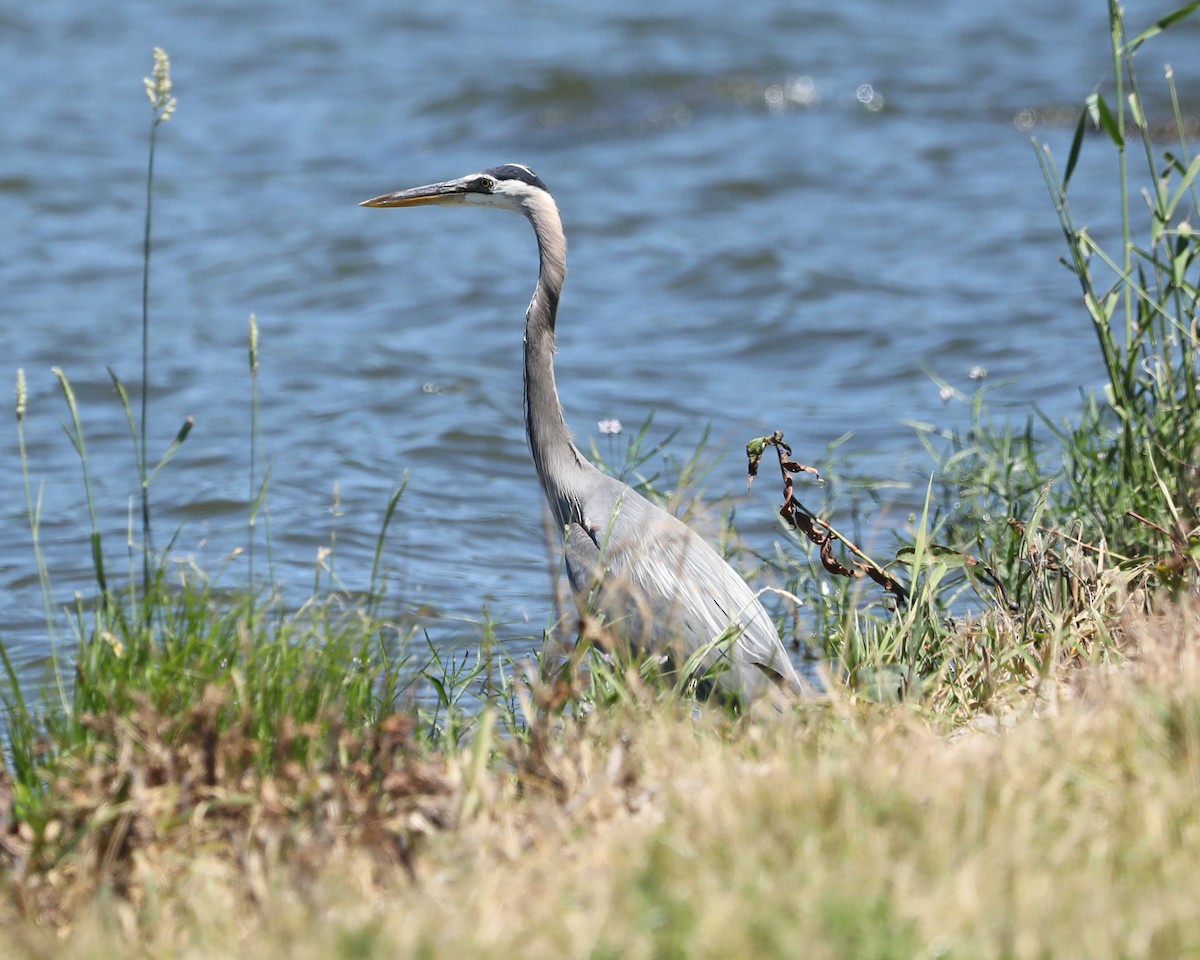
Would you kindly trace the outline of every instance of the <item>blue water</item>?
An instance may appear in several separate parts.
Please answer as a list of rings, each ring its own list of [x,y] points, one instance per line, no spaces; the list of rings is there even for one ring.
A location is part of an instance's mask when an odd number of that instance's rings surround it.
[[[841,453],[890,486],[896,515],[918,501],[929,465],[907,420],[961,428],[967,405],[942,399],[930,371],[968,394],[982,381],[1021,418],[1035,405],[1056,419],[1076,412],[1079,391],[1100,384],[1101,367],[1074,279],[1056,262],[1064,247],[1029,139],[1038,136],[1064,161],[1079,103],[1108,72],[1106,5],[1098,0],[933,3],[631,2],[234,3],[30,3],[0,12],[0,381],[24,367],[31,388],[25,431],[46,556],[59,604],[91,588],[86,511],[78,461],[59,424],[67,415],[50,367],[66,370],[81,400],[99,514],[110,557],[124,563],[135,474],[128,431],[105,367],[138,388],[144,179],[150,108],[141,88],[156,44],[170,53],[179,111],[160,131],[154,215],[151,448],[162,451],[188,415],[197,426],[154,490],[160,542],[181,524],[171,561],[214,569],[244,541],[249,455],[248,314],[260,323],[263,450],[272,463],[269,516],[278,579],[301,594],[312,583],[318,550],[336,536],[335,572],[347,588],[365,587],[387,492],[409,476],[386,556],[398,608],[427,610],[437,644],[470,644],[485,606],[505,637],[533,637],[551,620],[542,502],[521,429],[520,330],[536,267],[532,236],[520,218],[472,211],[359,209],[360,199],[515,159],[531,164],[556,193],[571,244],[571,270],[560,316],[558,384],[578,439],[620,452],[596,427],[606,417],[635,427],[653,410],[655,438],[679,430],[672,450],[686,456],[710,424],[718,458],[705,486],[711,498],[737,494],[738,522],[752,549],[767,550],[776,534],[771,484],[745,495],[741,447],[750,436],[783,428],[803,461],[819,463],[828,443],[850,431]],[[12,420],[0,436],[0,637],[27,670],[47,653]],[[1197,112],[1196,24],[1186,23],[1142,51],[1144,95],[1163,112],[1162,62],[1174,62],[1187,103]],[[1112,150],[1091,137],[1073,188],[1079,219],[1110,239],[1115,221]],[[1135,4],[1129,18],[1137,30],[1173,5]],[[244,574],[244,556],[225,567],[232,583]]]

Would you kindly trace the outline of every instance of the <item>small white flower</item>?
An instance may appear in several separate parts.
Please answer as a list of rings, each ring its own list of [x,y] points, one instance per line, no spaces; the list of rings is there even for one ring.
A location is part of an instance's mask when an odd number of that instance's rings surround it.
[[[969,370],[969,379],[976,380],[984,378],[988,375],[986,368],[981,365],[975,365]]]
[[[939,397],[944,403],[950,401],[954,395],[954,389],[948,386],[944,386],[939,391]]]
[[[622,425],[619,419],[606,419],[599,421],[598,428],[602,434],[619,434],[622,430]]]

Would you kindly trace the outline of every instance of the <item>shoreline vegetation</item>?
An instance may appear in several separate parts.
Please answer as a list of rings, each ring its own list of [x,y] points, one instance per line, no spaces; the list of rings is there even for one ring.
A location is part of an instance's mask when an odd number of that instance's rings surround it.
[[[827,694],[813,702],[736,706],[695,700],[696,678],[610,657],[603,625],[561,609],[536,661],[510,660],[483,623],[476,654],[448,656],[385,608],[384,546],[404,484],[385,503],[368,591],[352,597],[321,585],[298,610],[253,573],[256,548],[270,561],[269,475],[260,454],[256,375],[264,348],[250,319],[251,459],[247,511],[250,580],[234,588],[198,570],[172,575],[154,544],[151,492],[192,428],[186,421],[156,463],[147,450],[147,405],[111,373],[137,457],[142,540],[124,576],[111,568],[93,513],[89,537],[96,596],[59,611],[39,542],[39,509],[25,446],[26,376],[17,371],[16,421],[34,564],[42,587],[51,664],[37,692],[24,686],[0,636],[0,955],[13,958],[138,956],[387,957],[1164,957],[1200,954],[1200,480],[1200,186],[1200,164],[1170,68],[1162,85],[1174,119],[1147,118],[1133,53],[1200,7],[1196,0],[1129,38],[1121,9],[1110,1],[1113,75],[1085,101],[1066,158],[1034,142],[1088,324],[1109,376],[1103,394],[1087,396],[1076,423],[997,424],[977,392],[971,431],[951,436],[917,426],[934,465],[923,511],[895,535],[891,555],[869,557],[838,530],[840,503],[812,510],[802,502],[823,490],[777,434],[750,441],[751,471],[769,446],[778,454],[787,537],[777,556],[741,559],[801,605],[781,633],[813,648],[827,666]],[[1082,150],[1109,150],[1119,168],[1122,237],[1114,253],[1078,224],[1068,189]],[[147,382],[153,169],[159,127],[176,113],[167,55],[158,49],[146,87],[152,106],[144,256],[142,385]],[[670,478],[642,483],[648,496],[685,503],[701,468],[699,451]],[[91,482],[83,424],[67,373],[56,370],[89,501]],[[630,443],[626,472],[644,462],[649,423]]]

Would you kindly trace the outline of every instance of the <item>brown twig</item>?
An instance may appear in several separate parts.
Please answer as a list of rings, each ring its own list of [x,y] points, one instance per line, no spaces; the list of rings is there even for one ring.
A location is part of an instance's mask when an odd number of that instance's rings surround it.
[[[818,470],[794,460],[791,447],[785,442],[781,431],[776,431],[771,435],[757,438],[747,443],[748,471],[748,486],[752,483],[767,447],[773,447],[777,454],[783,485],[784,499],[779,511],[781,517],[794,529],[798,530],[819,547],[822,565],[832,574],[853,579],[868,577],[902,602],[908,602],[909,591],[862,550],[826,521],[821,519],[805,507],[796,496],[794,477],[799,474],[809,474],[820,483],[824,482]],[[836,543],[841,543],[855,558],[849,567],[835,556],[833,550]]]

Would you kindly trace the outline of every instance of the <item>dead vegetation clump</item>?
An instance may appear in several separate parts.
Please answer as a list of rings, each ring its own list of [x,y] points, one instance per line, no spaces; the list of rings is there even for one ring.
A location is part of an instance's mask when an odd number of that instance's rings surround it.
[[[266,874],[283,862],[290,865],[298,882],[317,873],[349,849],[368,852],[379,874],[412,873],[415,851],[422,838],[457,823],[462,780],[446,759],[427,755],[413,741],[413,718],[397,713],[365,728],[332,721],[323,732],[285,720],[272,743],[256,737],[248,710],[232,723],[220,726],[218,717],[230,696],[210,684],[197,705],[184,716],[165,715],[144,700],[128,714],[84,717],[92,745],[84,752],[61,758],[48,770],[35,820],[22,817],[19,789],[0,771],[0,848],[9,910],[36,924],[67,925],[78,908],[104,889],[137,908],[146,902],[149,887],[167,887],[189,857],[201,856],[233,877],[252,900],[264,896]]]

